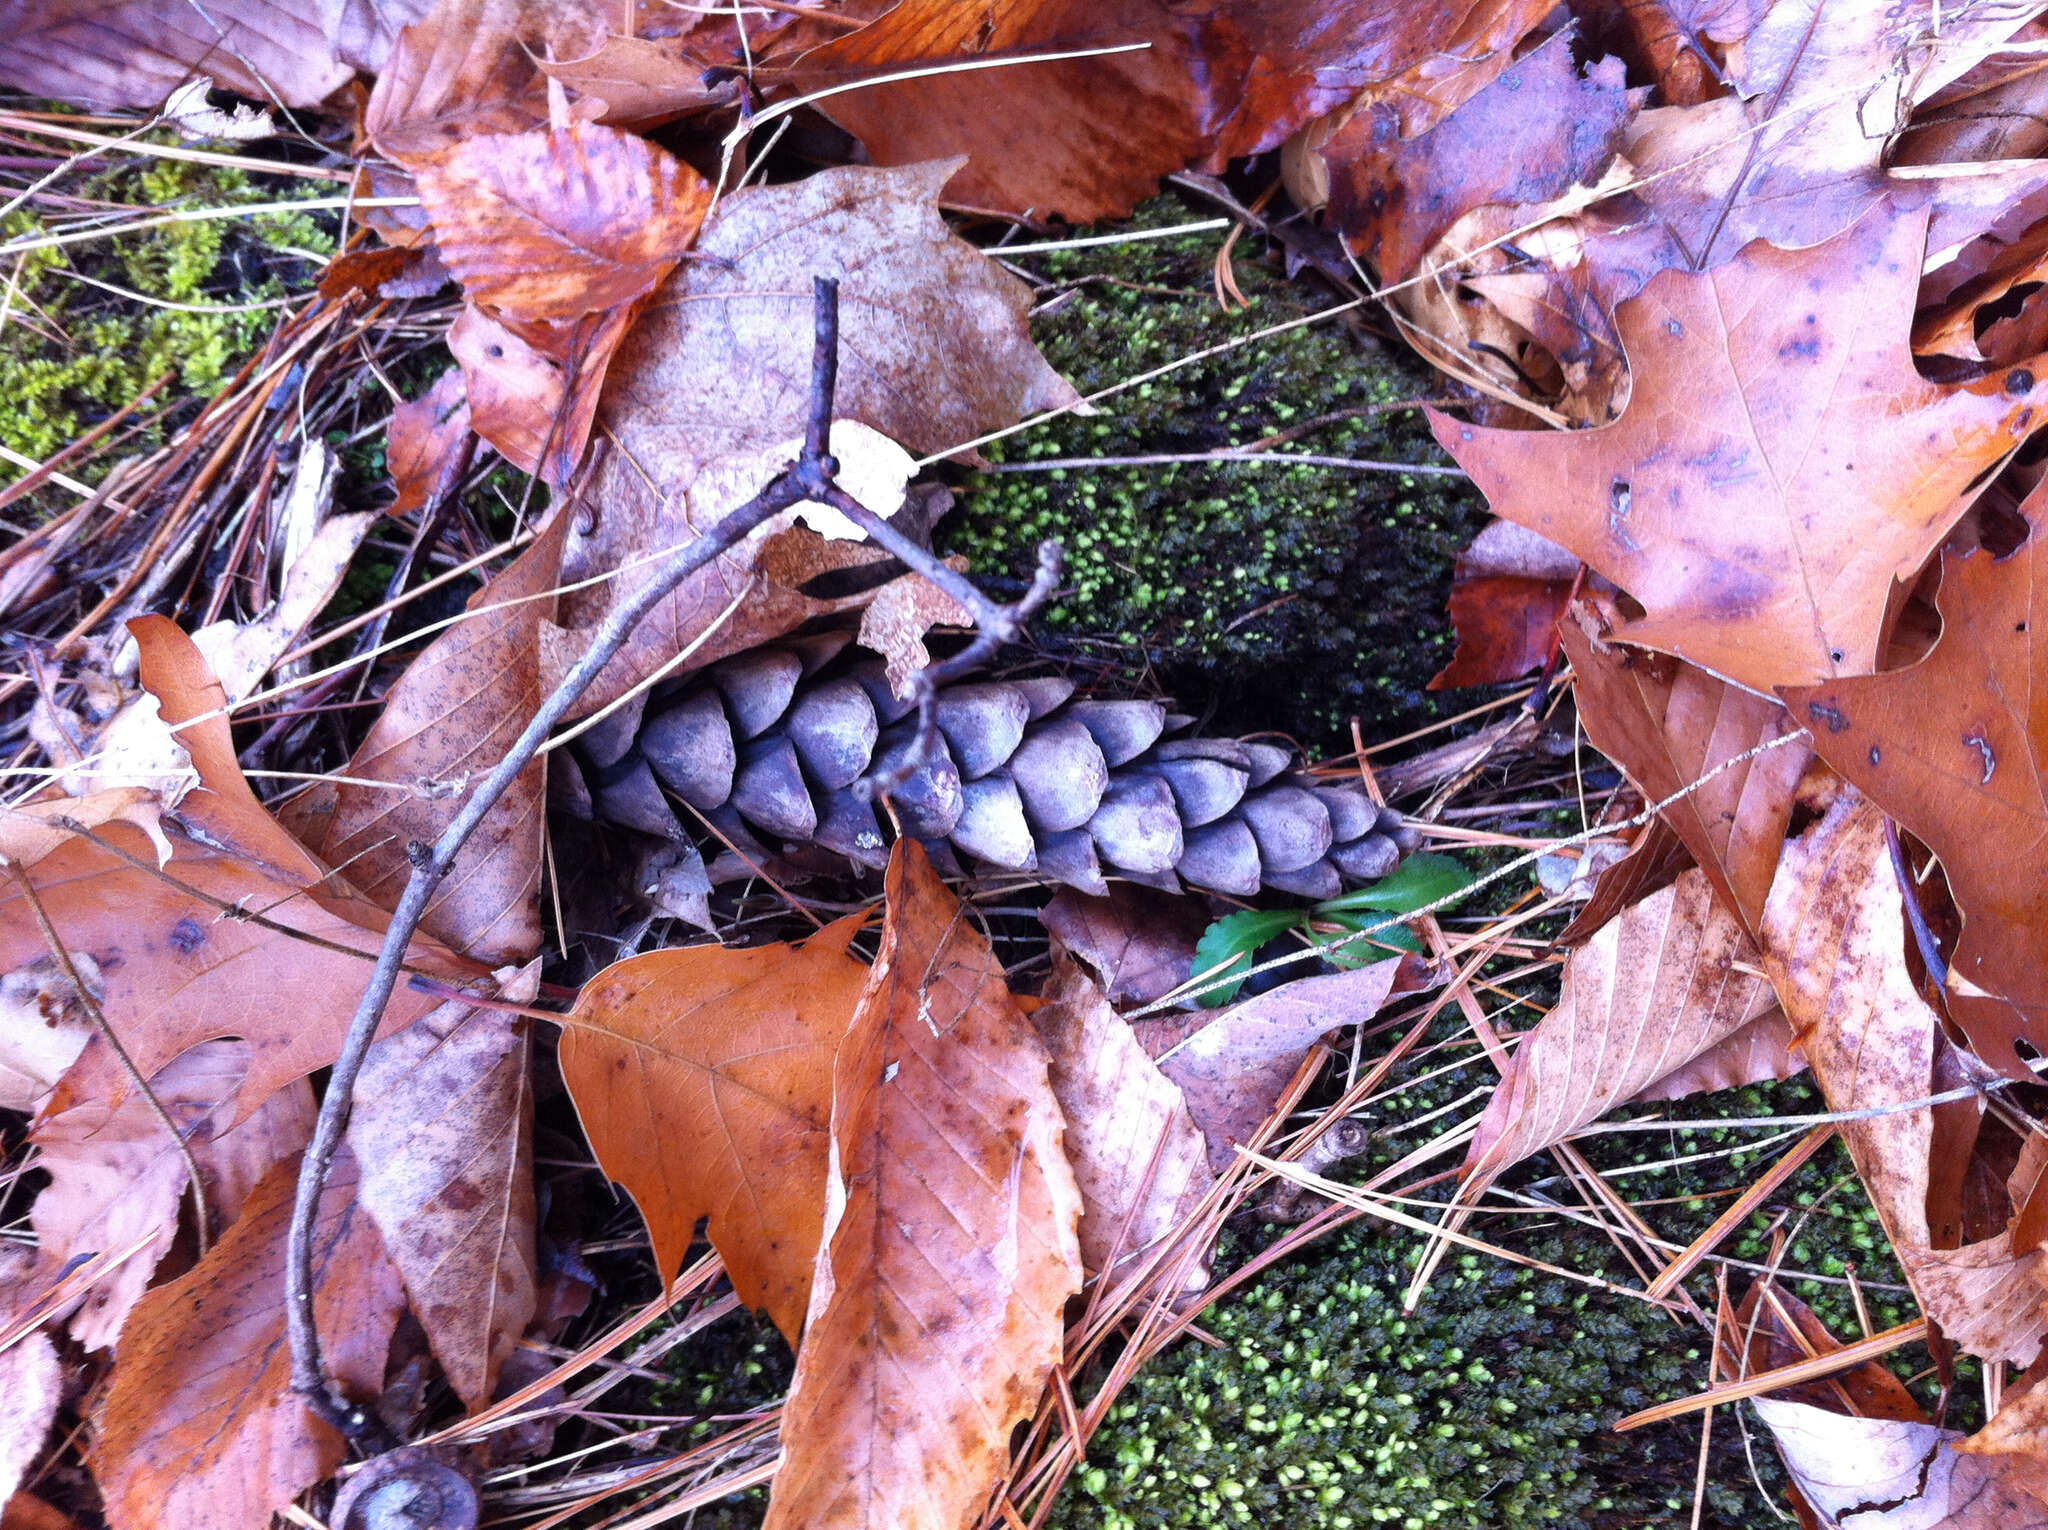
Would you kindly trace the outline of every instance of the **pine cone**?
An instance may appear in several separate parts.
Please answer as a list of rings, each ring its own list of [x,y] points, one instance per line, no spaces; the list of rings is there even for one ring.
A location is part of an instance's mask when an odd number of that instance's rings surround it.
[[[924,842],[943,867],[954,861],[947,847],[985,865],[1042,876],[1100,896],[1107,872],[1179,893],[1183,884],[1239,897],[1271,888],[1311,900],[1336,896],[1345,882],[1384,877],[1415,842],[1396,812],[1380,807],[1357,784],[1327,785],[1295,773],[1292,753],[1268,742],[1165,736],[1190,722],[1156,702],[1075,699],[1071,681],[1047,678],[958,684],[939,692],[940,750],[890,795],[904,832]],[[891,693],[880,663],[834,664],[842,638],[753,650],[719,663],[638,709],[624,708],[573,741],[582,777],[564,787],[573,810],[674,842],[687,839],[669,794],[690,806],[747,857],[815,844],[864,867],[881,869],[889,853],[875,804],[856,793],[855,784],[903,761],[917,742],[914,706]]]

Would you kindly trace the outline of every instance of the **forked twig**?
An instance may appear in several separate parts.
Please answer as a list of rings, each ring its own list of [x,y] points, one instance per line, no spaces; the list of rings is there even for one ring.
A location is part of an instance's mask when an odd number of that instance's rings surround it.
[[[430,902],[467,840],[588,687],[624,646],[639,622],[689,576],[713,561],[774,515],[807,500],[831,504],[863,526],[880,545],[954,597],[973,614],[982,629],[966,651],[920,675],[921,741],[934,733],[931,696],[936,687],[1017,635],[1023,622],[1050,595],[1058,576],[1059,548],[1046,544],[1031,592],[1011,607],[992,603],[955,571],[864,508],[838,487],[829,441],[836,392],[839,326],[837,281],[815,280],[815,345],[809,413],[802,453],[754,497],[671,558],[648,582],[613,608],[596,630],[586,652],[539,708],[509,750],[432,845],[416,840],[407,849],[413,867],[336,1061],[299,1174],[287,1248],[286,1313],[294,1387],[319,1416],[358,1442],[373,1442],[378,1432],[368,1411],[351,1403],[325,1370],[314,1309],[313,1248],[321,1195],[348,1121],[356,1079],[405,963],[405,954]],[[911,770],[924,760],[922,748],[911,756]]]

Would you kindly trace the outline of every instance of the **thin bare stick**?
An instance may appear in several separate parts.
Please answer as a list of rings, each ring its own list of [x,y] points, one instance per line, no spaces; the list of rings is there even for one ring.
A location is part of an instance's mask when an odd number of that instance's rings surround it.
[[[96,1032],[108,1045],[151,1110],[170,1137],[186,1165],[195,1212],[197,1252],[202,1259],[210,1246],[209,1216],[202,1177],[187,1140],[108,1021],[55,928],[25,868],[9,858],[6,865],[20,889],[51,952],[77,996],[79,1004]]]

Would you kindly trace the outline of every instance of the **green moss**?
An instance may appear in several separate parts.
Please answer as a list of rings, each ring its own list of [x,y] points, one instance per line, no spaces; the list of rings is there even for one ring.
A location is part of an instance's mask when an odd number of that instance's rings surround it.
[[[1267,464],[1201,462],[1102,469],[1063,469],[982,475],[971,487],[948,535],[981,571],[1024,576],[1040,539],[1059,537],[1067,554],[1069,592],[1043,618],[1044,631],[1142,649],[1184,698],[1215,698],[1234,718],[1324,738],[1354,712],[1373,724],[1407,721],[1434,711],[1421,689],[1451,651],[1445,607],[1453,558],[1485,518],[1481,498],[1459,479]],[[1415,400],[1440,387],[1429,374],[1337,320],[1259,339],[1102,401],[1098,416],[1067,416],[989,448],[991,458],[1013,462],[1197,452],[1244,445],[1322,416]],[[1324,300],[1310,284],[1286,282],[1266,259],[1239,251],[1235,270],[1252,308],[1225,315],[1209,287],[1215,234],[1052,253],[1033,266],[1066,292],[1033,327],[1049,361],[1085,393],[1306,313]],[[1402,408],[1341,420],[1271,449],[1359,459],[1444,464],[1417,412]],[[1140,210],[1137,227],[1187,222],[1187,210],[1164,200]]]
[[[289,252],[332,253],[333,239],[312,216],[267,214],[166,224],[118,237],[26,252],[7,291],[7,344],[0,348],[0,442],[38,460],[46,459],[169,371],[175,380],[153,403],[172,405],[167,420],[188,416],[190,402],[209,398],[276,326],[277,309],[244,307],[279,296],[317,275],[317,266]],[[203,206],[244,205],[314,195],[321,189],[299,180],[261,185],[242,171],[140,157],[92,177],[76,194],[133,210],[134,217]],[[28,206],[0,218],[0,241],[53,231]],[[154,306],[67,275],[72,272],[149,299],[186,308]],[[139,445],[154,445],[165,436],[163,423],[141,435]],[[90,481],[109,458],[79,473]]]

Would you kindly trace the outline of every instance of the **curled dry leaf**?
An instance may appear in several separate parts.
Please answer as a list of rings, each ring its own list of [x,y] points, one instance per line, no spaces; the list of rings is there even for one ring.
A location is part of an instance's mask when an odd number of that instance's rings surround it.
[[[603,403],[605,433],[618,447],[600,454],[585,479],[586,496],[606,509],[591,529],[572,534],[563,567],[573,581],[642,560],[651,549],[678,547],[752,495],[782,465],[763,454],[804,432],[813,341],[810,290],[814,275],[838,276],[842,285],[838,412],[921,454],[945,451],[1032,411],[1069,404],[1077,397],[1032,347],[1027,326],[1028,289],[945,228],[935,202],[952,166],[938,163],[894,171],[839,168],[792,185],[751,188],[729,195],[702,232],[699,254],[660,289],[615,360]],[[692,659],[697,666],[775,636],[820,612],[863,602],[815,600],[755,573],[761,549],[790,525],[779,515],[658,604],[580,704],[594,711],[716,628]],[[644,560],[615,579],[565,595],[558,620],[565,630],[543,634],[548,677],[567,671],[607,609],[649,575]]]
[[[1577,602],[1560,629],[1576,680],[1575,693],[1587,735],[1600,750],[1623,768],[1645,798],[1658,803],[1689,787],[1696,787],[1661,816],[1752,936],[1756,930],[1793,810],[1794,794],[1813,750],[1804,740],[1770,748],[1741,765],[1728,762],[1795,729],[1784,707],[1725,683],[1690,664],[1609,641],[1620,619],[1610,601]]]
[[[383,710],[338,783],[301,807],[296,825],[330,863],[347,865],[351,880],[382,908],[395,908],[410,875],[409,842],[437,840],[469,793],[505,756],[544,698],[537,636],[552,610],[568,511],[558,509],[518,560],[472,595],[464,618],[437,636],[387,693]],[[541,939],[538,899],[543,845],[546,768],[544,756],[529,764],[485,816],[429,904],[421,928],[481,962],[523,961],[538,950]]]
[[[2026,435],[2040,409],[2041,375],[2024,369],[1950,389],[1920,379],[1906,349],[1927,217],[1882,205],[1847,233],[1810,251],[1786,252],[1759,243],[1704,274],[1665,270],[1618,312],[1633,379],[1628,408],[1616,424],[1572,433],[1487,429],[1431,414],[1437,437],[1482,488],[1495,512],[1559,541],[1636,598],[1648,612],[1616,636],[1676,654],[1752,689],[1811,682],[1873,668],[1891,582],[1916,570],[1963,511],[1973,479]]]
[[[1207,1142],[1210,1167],[1219,1175],[1237,1161],[1236,1146],[1252,1141],[1312,1049],[1330,1031],[1370,1019],[1395,989],[1409,963],[1389,960],[1346,972],[1298,979],[1241,1002],[1204,1023],[1195,1017],[1138,1022],[1136,1032],[1166,1078],[1178,1085]]]
[[[471,410],[470,427],[514,465],[557,486],[566,483],[583,457],[611,357],[638,315],[631,306],[566,321],[509,323],[469,304],[449,330],[449,346],[461,366]]]
[[[1096,1274],[1151,1247],[1181,1224],[1215,1183],[1204,1142],[1179,1088],[1161,1073],[1092,978],[1054,941],[1052,978],[1031,1020],[1049,1054],[1051,1084],[1066,1123],[1065,1150],[1081,1195],[1080,1248],[1085,1269]]]
[[[767,1311],[794,1346],[802,1332],[824,1216],[834,1054],[868,979],[868,970],[847,951],[866,915],[837,920],[799,947],[779,944],[744,949],[703,946],[649,952],[612,965],[585,986],[567,1021],[560,1052],[562,1071],[601,1167],[630,1193],[648,1224],[662,1278],[674,1278],[702,1218],[743,1301]]]
[[[387,1255],[401,1276],[409,1301],[450,1384],[473,1410],[490,1401],[500,1368],[523,1334],[535,1308],[536,1265],[529,1024],[521,1016],[450,1000],[406,1029],[375,1043],[365,1059],[348,1128],[348,1141],[362,1167],[358,1201],[376,1223]],[[538,964],[506,977],[497,996],[518,1004],[531,1003],[537,988]]]
[[[1753,1400],[1757,1415],[1768,1425],[1791,1476],[1809,1505],[1831,1525],[1853,1525],[1858,1530],[1925,1530],[1936,1525],[1954,1530],[2039,1530],[2048,1524],[2048,1506],[2033,1488],[2046,1486],[2035,1472],[2014,1471],[2012,1459],[1963,1453],[1961,1433],[1920,1422],[1847,1416],[1801,1402],[1765,1397]]]
[[[1707,878],[1695,868],[1607,924],[1566,960],[1558,1002],[1520,1044],[1480,1120],[1463,1169],[1468,1180],[1482,1185],[1507,1167],[1560,1141],[1774,1009],[1771,985],[1739,969],[1756,967],[1756,952],[1738,922],[1717,904]]]
[[[2013,1044],[2024,1037],[2039,1048],[2048,1022],[2048,965],[2040,936],[2048,921],[2048,898],[2037,847],[2048,830],[2048,808],[2040,789],[2041,764],[2048,759],[2048,545],[2048,495],[2037,490],[2025,505],[2036,527],[2022,548],[2002,561],[1983,551],[1945,557],[1938,599],[1943,633],[1930,656],[1909,668],[1786,693],[1795,715],[1808,726],[1821,756],[1940,857],[1964,924],[1950,963],[1957,990],[1951,1010],[1984,1060],[2008,1072],[2023,1071]],[[1963,982],[1991,997],[1969,997]]]
[[[1458,559],[1448,612],[1458,641],[1452,662],[1429,681],[1429,690],[1496,684],[1514,680],[1544,664],[1555,649],[1558,623],[1582,569],[1576,556],[1530,530],[1504,519],[1490,522]]]
[[[782,1435],[786,1454],[773,1485],[766,1530],[841,1530],[884,1525],[907,1530],[958,1530],[974,1521],[1008,1455],[1012,1427],[1030,1412],[1062,1350],[1063,1306],[1083,1280],[1075,1229],[1082,1202],[1061,1147],[1061,1119],[1042,1046],[1010,994],[991,949],[914,840],[900,840],[886,875],[886,916],[881,949],[833,1067],[832,1141],[825,1232]]]
[[[462,284],[467,298],[513,320],[566,320],[631,304],[653,290],[687,250],[711,203],[711,187],[696,172],[642,137],[595,124],[572,124],[564,128],[468,138],[412,165],[442,259]]]
[[[341,1465],[345,1452],[340,1435],[312,1415],[290,1384],[290,1357],[284,1331],[285,1243],[299,1161],[280,1161],[251,1195],[243,1216],[189,1273],[146,1294],[135,1311],[89,1453],[112,1530],[236,1530],[258,1524]],[[373,1400],[381,1390],[387,1353],[404,1302],[398,1275],[386,1259],[373,1220],[359,1201],[356,1158],[343,1146],[322,1195],[314,1242],[314,1305],[329,1371],[353,1399]]]
[[[1763,918],[1762,947],[1766,967],[1831,1111],[1900,1106],[1935,1093],[1935,1060],[1942,1039],[1939,1019],[1921,996],[1906,965],[1904,912],[1878,809],[1849,788],[1821,819],[1788,847]],[[1929,1218],[1929,1188],[1936,1129],[1932,1110],[1897,1109],[1838,1127],[1923,1309],[1952,1339],[1978,1356],[2031,1364],[2048,1329],[2048,1252],[2014,1253],[2010,1230],[1960,1247],[1935,1248]]]
[[[46,1333],[36,1332],[0,1352],[0,1511],[5,1511],[27,1471],[39,1453],[63,1396],[63,1375],[57,1351]]]

